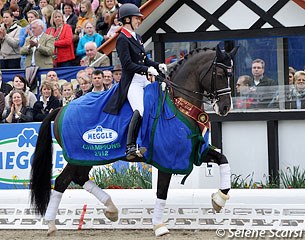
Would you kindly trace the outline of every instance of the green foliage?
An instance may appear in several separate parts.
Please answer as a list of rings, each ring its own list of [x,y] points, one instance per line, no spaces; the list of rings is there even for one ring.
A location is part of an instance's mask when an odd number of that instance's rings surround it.
[[[287,167],[285,173],[282,169],[279,174],[280,175],[281,183],[282,184],[284,188],[305,188],[305,173],[304,169],[302,172],[299,167],[300,166],[293,166],[293,168]]]
[[[103,189],[111,188],[112,189],[150,189],[152,186],[152,175],[151,170],[152,170],[151,166],[142,163],[142,167],[140,169],[133,165],[128,168],[123,168],[117,171],[110,166],[107,166],[103,168],[98,168],[93,170],[92,174],[92,178],[99,187]]]
[[[305,188],[305,170],[301,170],[299,166],[293,166],[292,169],[288,166],[285,171],[280,169],[278,177],[273,175],[269,176],[264,175],[264,181],[254,182],[253,177],[254,173],[247,175],[244,179],[241,175],[231,174],[231,184],[232,188],[246,189],[250,189],[281,188]]]

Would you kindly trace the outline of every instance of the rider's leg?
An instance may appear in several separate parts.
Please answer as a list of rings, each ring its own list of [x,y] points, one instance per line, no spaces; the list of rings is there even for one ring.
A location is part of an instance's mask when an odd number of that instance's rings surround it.
[[[224,207],[226,202],[229,198],[229,197],[228,193],[231,187],[231,178],[230,180],[231,172],[230,167],[226,157],[221,153],[220,153],[213,149],[209,149],[207,156],[207,161],[211,161],[212,160],[216,162],[219,166],[220,174],[220,188],[218,192],[212,194],[212,205],[216,212],[218,212]]]
[[[128,128],[127,140],[126,159],[131,161],[137,157],[142,157],[146,150],[146,148],[142,147],[139,148],[136,144],[136,140],[141,126],[142,118],[144,110],[144,104],[143,100],[144,96],[144,87],[151,83],[143,76],[135,74],[135,76],[132,81],[129,87],[127,97],[130,104],[134,112]]]
[[[157,198],[155,203],[153,217],[152,222],[154,226],[155,235],[157,236],[161,236],[169,233],[169,231],[165,225],[163,223],[163,214],[166,203],[166,202],[168,191],[169,186],[172,174],[163,172],[159,170],[158,169],[158,173],[157,194]]]
[[[73,174],[75,170],[74,166],[68,163],[64,169],[61,173],[56,179],[55,181],[54,190],[52,190],[49,203],[45,214],[44,218],[48,223],[48,230],[47,234],[48,236],[53,235],[55,234],[57,229],[55,224],[56,216],[63,194],[63,192],[67,189],[69,185],[72,180]]]

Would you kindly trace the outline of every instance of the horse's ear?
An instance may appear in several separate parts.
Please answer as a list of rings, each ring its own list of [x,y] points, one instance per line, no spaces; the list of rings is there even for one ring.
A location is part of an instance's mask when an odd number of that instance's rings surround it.
[[[239,47],[238,45],[236,48],[235,46],[229,54],[232,59],[235,55]]]
[[[218,62],[222,62],[223,61],[225,56],[221,49],[220,48],[219,44],[217,44],[216,49],[216,54],[217,60]]]

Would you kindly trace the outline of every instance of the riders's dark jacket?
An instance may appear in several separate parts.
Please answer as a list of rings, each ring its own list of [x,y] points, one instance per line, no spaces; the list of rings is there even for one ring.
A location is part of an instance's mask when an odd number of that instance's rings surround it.
[[[118,37],[116,47],[118,54],[122,67],[122,77],[118,85],[118,87],[105,106],[104,111],[111,114],[118,114],[126,99],[127,99],[127,95],[128,89],[135,73],[146,75],[148,70],[149,66],[153,66],[158,70],[159,63],[152,61],[147,58],[140,35],[136,34],[138,42],[124,27]]]

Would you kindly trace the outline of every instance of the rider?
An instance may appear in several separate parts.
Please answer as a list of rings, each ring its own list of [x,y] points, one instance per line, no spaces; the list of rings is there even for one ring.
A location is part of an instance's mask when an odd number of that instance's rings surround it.
[[[122,67],[122,77],[115,92],[104,108],[104,112],[112,114],[118,114],[127,97],[133,111],[133,115],[129,125],[127,137],[127,142],[126,159],[131,160],[137,157],[142,157],[147,148],[143,147],[139,147],[136,145],[136,141],[141,124],[144,108],[144,88],[150,83],[147,79],[146,75],[151,74],[157,77],[158,73],[157,69],[158,69],[165,74],[167,70],[166,64],[160,64],[149,59],[146,55],[141,38],[135,31],[141,23],[143,14],[142,16],[139,9],[135,4],[127,3],[120,6],[118,14],[119,20],[123,23],[123,27],[117,39],[116,48]]]

